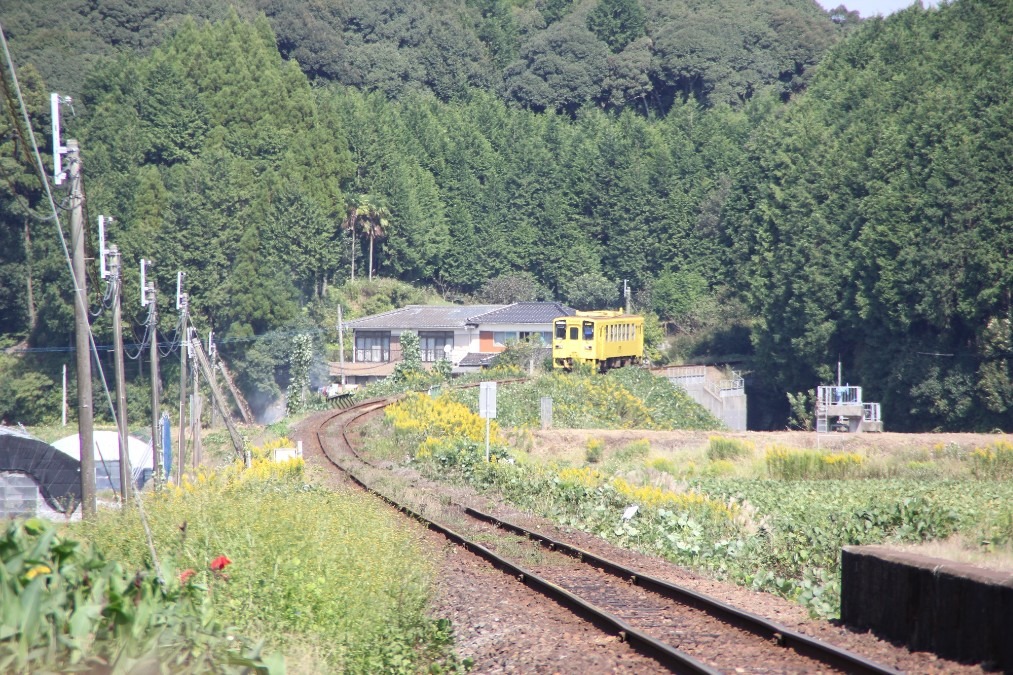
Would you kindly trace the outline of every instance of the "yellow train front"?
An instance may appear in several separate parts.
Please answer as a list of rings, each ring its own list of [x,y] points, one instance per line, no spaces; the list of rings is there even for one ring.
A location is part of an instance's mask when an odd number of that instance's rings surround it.
[[[644,350],[643,317],[616,311],[603,311],[578,312],[573,316],[560,317],[554,320],[552,352],[554,369],[571,370],[575,364],[588,364],[603,372],[611,368],[637,364],[642,361]]]

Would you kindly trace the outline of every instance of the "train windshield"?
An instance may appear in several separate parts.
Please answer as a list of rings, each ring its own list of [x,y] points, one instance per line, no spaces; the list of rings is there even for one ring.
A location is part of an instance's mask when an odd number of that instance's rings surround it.
[[[593,340],[594,336],[594,323],[586,320],[583,324],[583,340]]]
[[[555,323],[555,339],[566,339],[566,321],[559,321]]]

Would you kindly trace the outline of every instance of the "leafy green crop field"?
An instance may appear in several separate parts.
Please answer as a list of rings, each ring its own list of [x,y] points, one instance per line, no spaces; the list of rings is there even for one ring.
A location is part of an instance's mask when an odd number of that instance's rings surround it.
[[[388,411],[387,420],[395,432],[375,442],[374,451],[392,457],[412,456],[411,462],[430,478],[467,483],[481,490],[496,491],[515,504],[565,525],[591,532],[616,543],[798,601],[819,617],[837,617],[840,603],[840,549],[847,545],[882,543],[917,543],[954,537],[986,550],[1013,551],[1013,483],[1007,475],[1013,465],[1013,446],[1000,441],[966,452],[924,452],[917,460],[785,447],[756,448],[752,443],[714,435],[705,452],[675,458],[654,452],[648,440],[637,440],[603,458],[600,441],[588,440],[583,462],[542,461],[508,444],[509,434],[499,433],[503,426],[529,426],[539,397],[550,391],[561,397],[555,408],[570,424],[596,428],[659,427],[706,423],[706,418],[685,414],[678,396],[666,403],[648,397],[661,395],[630,370],[610,377],[547,376],[530,384],[501,387],[491,463],[484,462],[484,446],[474,435],[455,432],[477,426],[475,392],[448,392],[422,406],[410,400]],[[631,519],[623,519],[622,513],[634,503],[639,509]],[[435,423],[442,418],[457,420],[453,425]],[[471,405],[471,413],[463,411],[460,402]]]

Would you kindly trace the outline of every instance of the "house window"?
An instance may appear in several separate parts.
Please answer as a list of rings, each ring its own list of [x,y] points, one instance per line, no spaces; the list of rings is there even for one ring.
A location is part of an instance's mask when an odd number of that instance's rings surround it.
[[[446,356],[445,347],[448,346],[452,349],[454,345],[454,336],[453,332],[428,332],[420,331],[419,336],[421,356],[423,362],[434,362],[442,359]]]
[[[390,332],[355,332],[355,361],[360,362],[390,362]]]
[[[518,333],[515,331],[497,331],[493,333],[494,345],[498,347],[505,347],[508,340],[509,341],[517,341],[518,337]]]
[[[551,343],[551,332],[545,331],[523,332],[522,330],[519,334],[521,340],[528,340],[533,344],[538,344],[547,345]]]

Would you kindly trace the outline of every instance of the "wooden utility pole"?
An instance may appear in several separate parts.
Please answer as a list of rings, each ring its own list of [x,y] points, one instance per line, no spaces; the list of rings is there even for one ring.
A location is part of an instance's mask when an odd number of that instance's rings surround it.
[[[209,384],[214,404],[218,406],[222,417],[228,430],[238,457],[243,459],[246,467],[250,468],[251,458],[245,448],[245,444],[232,419],[231,413],[224,398],[211,374],[210,366],[202,348],[199,338],[194,337],[191,344],[196,366],[202,369],[206,380]]]
[[[181,319],[180,328],[182,335],[180,343],[180,392],[178,450],[177,465],[177,485],[181,482],[185,458],[186,436],[185,416],[186,410],[187,374],[187,345],[189,338],[189,327],[187,321],[188,295],[184,293],[178,296],[178,306],[181,312]]]
[[[216,347],[213,341],[213,331],[209,331],[208,338],[208,354],[210,375],[217,383],[216,364]],[[215,429],[217,422],[218,411],[216,406],[212,405],[210,415],[210,427]]]
[[[121,272],[120,255],[116,244],[109,247],[109,264],[110,282],[113,286],[112,310],[113,318],[114,358],[117,398],[117,420],[118,424],[121,497],[123,505],[129,504],[132,475],[129,454],[127,413],[121,311]]]
[[[154,281],[148,285],[141,288],[146,300],[145,304],[151,304],[149,315],[150,351],[151,405],[151,426],[154,479],[154,484],[157,489],[161,487],[166,478],[164,474],[162,456],[159,450],[161,441],[159,414],[159,394],[160,384],[158,360],[157,323],[157,296]]]
[[[78,398],[78,421],[80,444],[82,503],[82,515],[86,518],[94,516],[97,510],[96,496],[95,452],[94,445],[90,346],[89,341],[90,333],[86,287],[85,252],[83,217],[83,195],[79,146],[76,140],[67,141],[67,155],[70,183],[71,234],[73,249],[72,267],[74,279],[75,301],[75,334]]]
[[[201,405],[199,390],[199,386],[198,367],[192,368],[192,383],[190,399],[190,426],[192,467],[195,473],[199,466],[200,462],[200,427]],[[194,334],[195,340],[197,334],[196,329],[194,329]]]
[[[235,401],[245,424],[252,424],[254,420],[252,413],[245,399],[236,386],[233,378],[225,363],[224,359],[218,359],[218,366]],[[228,412],[228,408],[222,408],[222,414],[224,415]]]
[[[339,343],[339,359],[340,367],[341,389],[341,393],[344,393],[346,382],[344,358],[343,320],[341,304],[338,304],[338,321]]]

